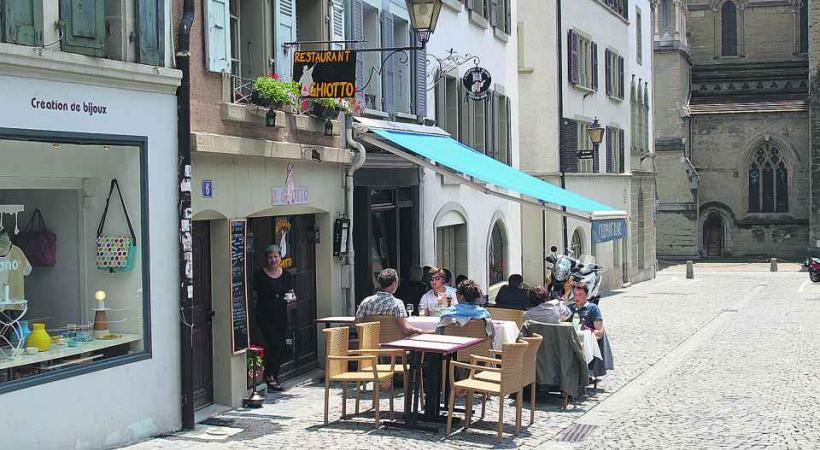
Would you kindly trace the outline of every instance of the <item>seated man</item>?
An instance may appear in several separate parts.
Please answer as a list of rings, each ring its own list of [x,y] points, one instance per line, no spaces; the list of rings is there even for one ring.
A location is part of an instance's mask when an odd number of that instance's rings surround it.
[[[486,320],[486,328],[488,336],[493,336],[494,330],[490,313],[484,308],[476,304],[482,298],[482,291],[478,284],[474,281],[469,279],[462,282],[457,289],[457,294],[459,298],[458,304],[445,309],[442,314],[437,328],[444,327],[458,322],[462,326],[471,320],[477,320],[482,319]]]
[[[597,340],[603,339],[604,335],[604,329],[601,312],[598,305],[588,302],[587,297],[589,288],[585,282],[580,281],[573,284],[573,297],[574,303],[569,305],[569,315],[567,320],[572,320],[572,317],[577,314],[583,327],[592,331]]]
[[[523,319],[538,322],[556,324],[569,317],[569,310],[557,299],[549,300],[549,290],[543,286],[537,286],[529,291],[528,295],[530,308],[524,314]]]
[[[407,321],[407,314],[404,304],[401,300],[394,297],[393,294],[398,287],[398,275],[395,269],[388,268],[381,271],[378,276],[377,280],[381,288],[377,293],[364,299],[360,304],[356,313],[356,322],[366,322],[369,317],[380,316],[393,316],[398,323],[402,331],[406,335],[424,333],[425,331],[412,326]]]
[[[499,290],[495,299],[496,305],[504,307],[519,309],[525,309],[528,304],[527,292],[522,288],[523,282],[523,277],[518,274],[511,274],[508,279],[508,285],[502,286]]]

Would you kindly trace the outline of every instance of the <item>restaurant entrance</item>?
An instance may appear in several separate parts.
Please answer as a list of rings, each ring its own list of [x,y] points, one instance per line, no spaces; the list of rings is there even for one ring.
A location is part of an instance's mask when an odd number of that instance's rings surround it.
[[[257,299],[252,286],[254,273],[262,268],[265,261],[264,250],[268,245],[275,244],[281,248],[283,260],[282,265],[292,276],[296,300],[288,306],[289,323],[284,357],[282,362],[280,380],[290,378],[318,367],[317,359],[316,302],[316,255],[315,246],[318,234],[314,215],[283,216],[252,218],[248,219],[247,251],[249,292],[250,340],[254,345],[260,345],[265,343],[254,314]]]

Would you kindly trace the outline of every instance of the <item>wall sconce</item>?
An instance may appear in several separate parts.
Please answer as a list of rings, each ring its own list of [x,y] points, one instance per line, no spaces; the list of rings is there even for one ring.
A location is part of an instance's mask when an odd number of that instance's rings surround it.
[[[266,127],[275,127],[276,125],[276,115],[275,111],[271,108],[267,113],[265,117],[265,123]]]
[[[324,135],[327,136],[332,136],[333,134],[333,125],[330,119],[327,119],[324,125]]]

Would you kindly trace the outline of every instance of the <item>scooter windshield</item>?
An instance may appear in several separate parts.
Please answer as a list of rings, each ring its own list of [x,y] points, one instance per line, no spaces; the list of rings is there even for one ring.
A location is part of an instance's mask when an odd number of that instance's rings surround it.
[[[571,262],[568,258],[561,256],[556,262],[553,268],[554,277],[558,281],[562,281],[566,280],[570,272],[571,268]]]

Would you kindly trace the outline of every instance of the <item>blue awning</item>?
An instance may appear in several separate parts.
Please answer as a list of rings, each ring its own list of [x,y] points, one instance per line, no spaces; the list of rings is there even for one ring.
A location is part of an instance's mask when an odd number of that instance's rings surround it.
[[[447,175],[456,176],[460,173],[468,175],[474,179],[463,178],[467,184],[484,183],[481,189],[488,193],[502,196],[512,200],[521,201],[546,207],[550,204],[559,207],[547,208],[584,220],[624,219],[626,213],[599,202],[534,177],[485,155],[453,139],[443,131],[433,127],[405,126],[400,129],[376,128],[371,121],[364,121],[368,126],[369,131],[401,149],[380,147],[404,157],[409,157],[420,163],[430,161],[435,164],[423,164],[435,170],[441,166],[451,169]],[[526,196],[521,198],[511,196],[509,193],[500,192],[486,185],[498,187]],[[439,133],[423,133],[416,130],[428,128]],[[573,211],[566,213],[560,210],[561,205]],[[411,154],[403,154],[402,149],[407,150]]]

